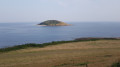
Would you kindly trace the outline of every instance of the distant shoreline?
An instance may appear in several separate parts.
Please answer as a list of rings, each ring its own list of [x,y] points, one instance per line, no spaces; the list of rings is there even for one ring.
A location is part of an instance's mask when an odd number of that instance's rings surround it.
[[[63,25],[44,25],[36,24],[39,26],[71,26],[73,24]]]
[[[88,37],[86,38],[77,38],[73,40],[65,41],[54,41],[46,43],[39,44],[33,43],[26,44],[14,46],[12,47],[2,48],[1,47],[0,52],[7,52],[16,50],[23,49],[31,47],[39,47],[40,48],[51,45],[56,45],[66,43],[79,42],[87,41],[91,41],[104,40],[120,40],[120,37],[109,38],[108,36],[108,38],[104,37],[106,38],[102,37],[104,38],[100,37],[102,38],[98,37],[100,38],[94,37]]]

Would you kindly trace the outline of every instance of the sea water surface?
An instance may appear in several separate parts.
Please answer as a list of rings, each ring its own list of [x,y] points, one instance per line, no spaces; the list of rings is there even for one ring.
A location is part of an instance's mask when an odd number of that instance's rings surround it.
[[[54,41],[71,40],[72,40],[76,38],[85,37],[120,37],[120,23],[118,22],[68,22],[68,23],[73,25],[69,26],[40,26],[36,25],[39,24],[35,22],[32,22],[28,23],[0,23],[0,48],[8,47],[16,45],[19,45],[27,43],[42,43]]]

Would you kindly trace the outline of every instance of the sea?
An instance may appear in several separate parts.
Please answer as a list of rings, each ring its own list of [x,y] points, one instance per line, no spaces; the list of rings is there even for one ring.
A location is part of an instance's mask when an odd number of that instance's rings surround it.
[[[28,43],[43,43],[55,41],[63,41],[72,40],[77,38],[90,37],[120,37],[120,22],[69,22],[67,23],[72,25],[68,26],[42,26],[36,25],[39,23],[37,22],[26,22],[22,23],[24,22],[19,23],[15,22],[17,23],[0,23],[0,48],[12,47],[12,46],[25,44]]]

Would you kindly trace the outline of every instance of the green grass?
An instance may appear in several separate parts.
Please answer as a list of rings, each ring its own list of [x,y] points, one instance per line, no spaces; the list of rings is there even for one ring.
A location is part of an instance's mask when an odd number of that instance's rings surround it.
[[[57,65],[52,67],[59,67],[67,65],[70,65],[66,63],[62,63],[64,64]]]
[[[20,45],[15,46],[11,47],[3,48],[0,49],[0,52],[5,52],[12,51],[16,50],[23,49],[31,47],[40,47],[40,48],[51,45],[56,45],[66,43],[77,42],[90,41],[104,40],[120,40],[120,39],[116,38],[76,38],[78,39],[67,41],[55,41],[47,43],[40,44],[32,43]]]

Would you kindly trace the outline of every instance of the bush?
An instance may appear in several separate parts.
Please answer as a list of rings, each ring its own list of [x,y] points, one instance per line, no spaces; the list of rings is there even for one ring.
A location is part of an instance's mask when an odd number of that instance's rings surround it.
[[[113,63],[111,67],[120,67],[120,60],[119,62]]]

